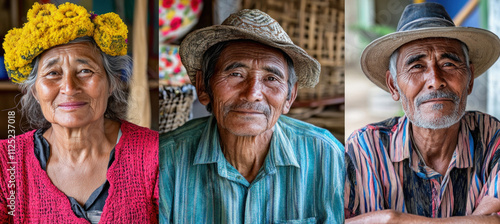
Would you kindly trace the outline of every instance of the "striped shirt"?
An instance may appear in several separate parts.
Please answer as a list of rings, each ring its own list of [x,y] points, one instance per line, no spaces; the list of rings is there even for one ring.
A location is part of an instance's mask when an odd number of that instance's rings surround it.
[[[274,127],[269,150],[262,167],[254,180],[250,183],[226,160],[221,150],[216,119],[212,116],[190,121],[180,128],[160,136],[160,223],[310,223],[342,223],[344,219],[343,201],[345,171],[344,166],[344,147],[328,131],[282,115]]]
[[[443,217],[470,215],[486,194],[498,198],[499,176],[499,162],[500,152],[499,148],[500,140],[499,133],[500,123],[496,118],[480,112],[467,112],[461,120],[458,136],[458,142],[446,173],[444,176],[425,165],[424,161],[412,147],[409,130],[410,122],[406,117],[389,119],[380,123],[369,125],[353,133],[347,141],[346,160],[347,175],[345,185],[345,212],[346,218],[373,211],[385,209],[393,209],[401,212],[436,218]]]

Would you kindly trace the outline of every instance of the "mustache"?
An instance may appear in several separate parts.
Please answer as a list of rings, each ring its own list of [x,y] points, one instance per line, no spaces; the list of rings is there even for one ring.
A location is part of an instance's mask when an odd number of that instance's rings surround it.
[[[267,105],[259,103],[246,102],[242,102],[242,103],[233,104],[229,106],[224,109],[224,114],[227,114],[229,111],[234,110],[239,110],[241,109],[246,110],[250,110],[262,112],[265,116],[269,116],[271,114],[271,110],[270,109]]]
[[[426,101],[438,98],[447,98],[452,100],[455,104],[459,104],[460,99],[457,95],[452,92],[448,90],[437,90],[427,94],[417,97],[415,101],[417,107],[424,103]]]

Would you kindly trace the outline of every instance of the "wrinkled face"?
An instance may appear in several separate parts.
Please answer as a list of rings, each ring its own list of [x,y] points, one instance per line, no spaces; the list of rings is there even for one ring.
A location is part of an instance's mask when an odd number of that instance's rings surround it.
[[[52,125],[57,124],[69,128],[81,127],[104,117],[105,112],[110,91],[106,74],[102,61],[101,54],[89,43],[74,43],[76,44],[61,45],[48,50],[41,55],[38,67],[37,78],[35,84],[34,96],[39,102],[44,116]]]
[[[228,132],[238,136],[255,136],[273,128],[273,127],[280,115],[288,113],[290,107],[295,97],[296,89],[296,85],[292,91],[292,97],[287,101],[288,87],[287,83],[288,77],[288,70],[286,61],[283,55],[279,50],[254,42],[239,42],[229,44],[221,53],[215,68],[214,74],[210,81],[211,88],[213,92],[213,97],[200,97],[200,101],[206,105],[208,102],[212,102],[213,113],[217,120],[219,130]]]
[[[442,38],[434,38],[413,41],[400,47],[397,62],[397,83],[399,87],[389,87],[394,100],[401,100],[404,111],[413,124],[423,128],[436,129],[446,128],[458,122],[465,112],[467,96],[472,91],[473,79],[473,66],[470,64],[470,71],[467,67],[463,50],[461,44],[458,40]]]

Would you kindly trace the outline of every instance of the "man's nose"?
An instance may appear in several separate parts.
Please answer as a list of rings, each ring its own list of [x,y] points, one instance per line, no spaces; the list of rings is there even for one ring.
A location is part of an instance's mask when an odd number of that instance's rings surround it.
[[[443,72],[439,66],[440,65],[434,64],[431,66],[429,66],[425,74],[426,78],[426,85],[428,89],[441,89],[446,87],[447,85],[446,81],[443,77]]]
[[[262,81],[257,78],[258,77],[254,77],[247,81],[244,89],[241,95],[246,101],[251,102],[261,101],[263,97],[262,91],[263,85]]]

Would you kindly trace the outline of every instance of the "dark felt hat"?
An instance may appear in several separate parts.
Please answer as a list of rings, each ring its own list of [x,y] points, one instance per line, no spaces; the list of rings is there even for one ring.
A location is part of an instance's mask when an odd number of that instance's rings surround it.
[[[361,57],[361,66],[364,73],[371,81],[384,90],[389,91],[386,85],[386,72],[389,68],[389,62],[391,54],[400,47],[405,44],[415,40],[429,38],[447,38],[456,39],[466,44],[468,48],[470,60],[474,65],[474,72],[475,78],[484,73],[487,69],[493,65],[500,55],[500,39],[493,33],[487,30],[483,29],[468,27],[457,27],[452,20],[442,5],[435,3],[421,3],[408,5],[405,9],[398,24],[397,31],[379,38],[370,43],[364,50]]]

